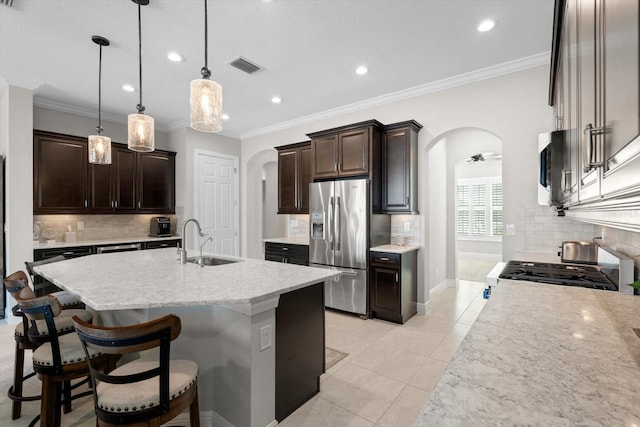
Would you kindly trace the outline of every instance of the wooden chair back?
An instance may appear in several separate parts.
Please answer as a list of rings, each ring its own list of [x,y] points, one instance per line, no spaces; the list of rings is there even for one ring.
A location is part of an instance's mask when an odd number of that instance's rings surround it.
[[[121,419],[123,413],[115,417],[112,413],[104,411],[98,406],[97,385],[100,381],[112,384],[130,384],[135,388],[135,383],[159,376],[158,384],[159,388],[160,405],[131,414],[130,421],[135,422],[159,416],[169,411],[169,386],[170,342],[179,336],[181,329],[180,317],[170,314],[145,323],[121,327],[106,327],[89,324],[74,316],[73,321],[89,363],[91,375],[95,383],[94,389],[94,405],[99,418],[109,422],[111,417]],[[119,355],[138,352],[150,349],[159,347],[159,365],[155,368],[129,375],[112,375],[100,372],[94,368],[88,355],[88,349],[92,349],[101,353]]]

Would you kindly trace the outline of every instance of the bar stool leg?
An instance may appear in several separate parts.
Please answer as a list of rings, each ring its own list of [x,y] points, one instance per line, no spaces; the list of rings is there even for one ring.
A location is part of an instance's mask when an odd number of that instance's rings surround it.
[[[60,427],[61,419],[61,396],[62,390],[61,383],[51,379],[51,376],[47,375],[41,375],[42,385],[42,395],[40,419],[40,427]]]
[[[71,412],[72,408],[71,402],[72,398],[71,389],[71,381],[69,380],[64,382],[63,390],[64,398],[63,396],[64,405],[63,410],[64,414]]]
[[[22,397],[24,376],[24,350],[17,341],[16,341],[14,372],[14,381],[12,391],[14,396]],[[19,400],[13,400],[12,405],[12,420],[18,419],[21,415],[21,408],[22,402]]]

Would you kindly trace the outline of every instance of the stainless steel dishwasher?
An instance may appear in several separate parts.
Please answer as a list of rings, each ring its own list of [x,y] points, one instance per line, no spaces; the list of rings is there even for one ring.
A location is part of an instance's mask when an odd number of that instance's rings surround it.
[[[103,246],[96,246],[96,254],[103,254],[117,252],[133,251],[142,249],[142,245],[139,243],[134,243],[130,244],[107,245]]]

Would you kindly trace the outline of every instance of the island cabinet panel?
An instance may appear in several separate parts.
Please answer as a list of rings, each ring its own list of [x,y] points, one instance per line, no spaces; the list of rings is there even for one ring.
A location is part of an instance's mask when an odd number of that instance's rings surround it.
[[[417,134],[422,126],[414,120],[385,126],[385,130],[382,143],[382,213],[418,213],[417,157]]]
[[[288,244],[283,243],[265,242],[265,260],[302,265],[309,265],[309,249],[308,245]]]
[[[139,153],[137,161],[138,177],[138,211],[148,213],[175,213],[175,153],[167,152],[157,150],[151,153]]]
[[[40,131],[34,131],[33,174],[33,206],[35,214],[60,213],[83,213],[87,211],[89,195],[87,182],[88,172],[88,155],[86,138],[71,137]]]
[[[404,323],[417,312],[417,251],[410,251],[400,254],[396,253],[372,252],[370,256],[370,269],[371,273],[370,284],[370,304],[372,317],[399,323]]]
[[[304,214],[308,213],[309,194],[309,184],[311,181],[311,150],[310,141],[278,147],[276,147],[278,154],[278,214]]]
[[[276,312],[276,360],[275,419],[280,422],[320,391],[320,376],[325,370],[325,328],[324,305],[324,285],[322,282],[298,290],[281,294]]]
[[[311,138],[312,180],[367,176],[371,178],[379,175],[380,140],[383,125],[374,119],[369,121],[358,123],[315,133],[307,134]]]

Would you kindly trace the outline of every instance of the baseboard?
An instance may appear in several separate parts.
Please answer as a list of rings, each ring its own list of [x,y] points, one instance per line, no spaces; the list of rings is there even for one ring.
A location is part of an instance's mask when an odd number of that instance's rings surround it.
[[[426,315],[431,309],[431,301],[428,301],[424,303],[417,303],[417,314],[420,315]]]

